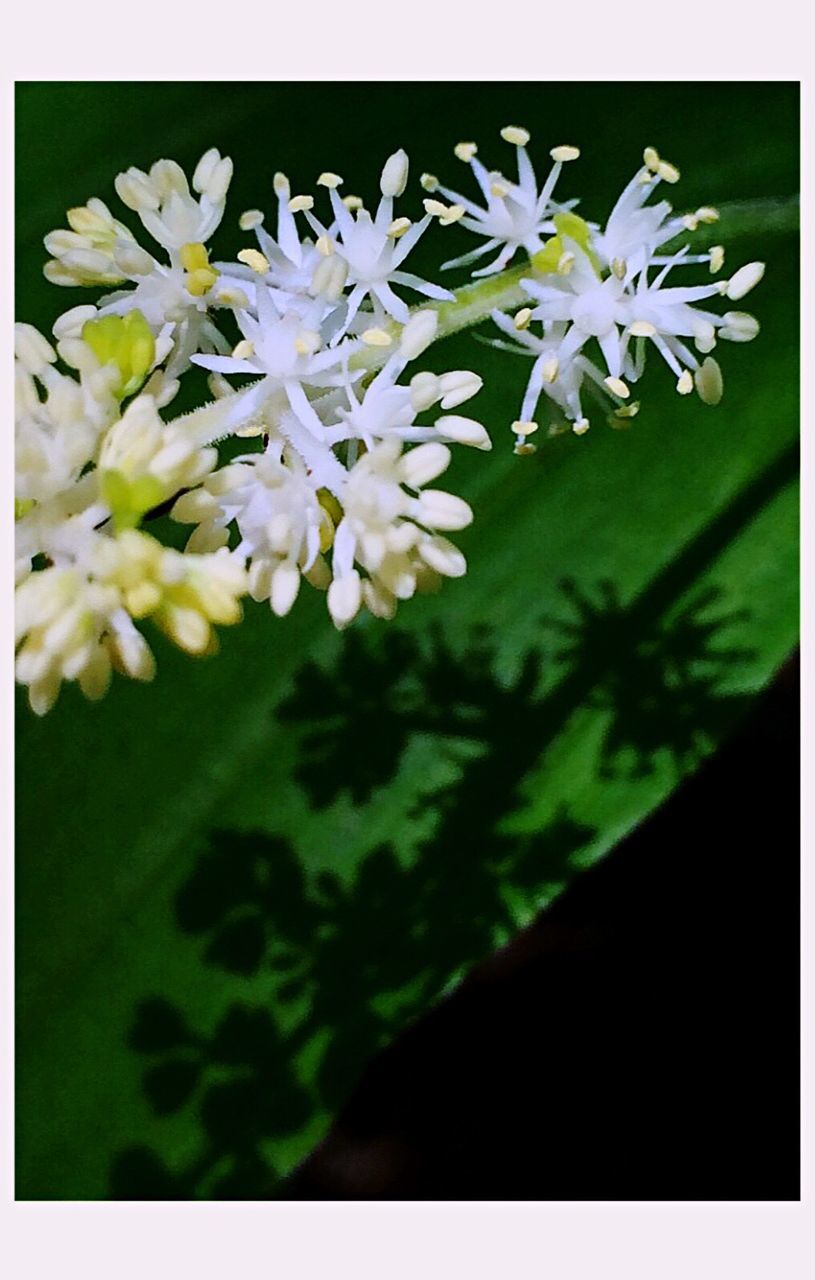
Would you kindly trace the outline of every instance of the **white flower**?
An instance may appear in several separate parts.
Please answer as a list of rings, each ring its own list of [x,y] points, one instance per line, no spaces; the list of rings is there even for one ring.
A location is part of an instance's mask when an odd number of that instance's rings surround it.
[[[700,225],[718,221],[718,212],[712,207],[701,207],[691,214],[671,217],[672,205],[664,200],[651,206],[645,203],[662,180],[674,185],[679,179],[679,172],[673,165],[661,159],[654,148],[648,146],[644,152],[644,166],[639,169],[620,195],[603,229],[594,228],[593,247],[601,263],[622,277],[637,275],[647,265],[661,265],[668,261],[655,256],[659,248],[682,233],[695,230]],[[722,265],[724,255],[719,245],[705,254],[688,256],[684,259],[685,265],[705,263],[713,273]]]
[[[121,419],[110,428],[103,441],[98,462],[101,494],[119,528],[135,525],[147,511],[177,494],[181,489],[193,487],[212,469],[218,459],[215,448],[200,448],[184,429],[183,423],[165,425],[159,417],[155,402],[150,395],[141,395],[131,402]]]
[[[387,315],[404,325],[409,317],[408,306],[393,292],[392,284],[404,285],[433,299],[450,300],[454,296],[448,291],[399,268],[437,214],[429,210],[419,222],[412,224],[405,218],[394,219],[394,197],[403,194],[407,182],[408,158],[402,149],[390,157],[383,168],[380,184],[381,198],[374,218],[351,198],[344,202],[337,192],[342,180],[335,174],[321,174],[320,184],[327,187],[334,217],[333,223],[328,229],[303,205],[306,217],[325,247],[333,246],[347,267],[347,282],[350,287],[345,318],[333,341],[338,341],[353,323],[364,300],[369,297],[373,310],[373,327],[381,326]]]
[[[351,376],[347,370],[347,353],[340,349],[324,348],[319,328],[310,328],[297,313],[280,310],[273,292],[259,282],[255,290],[256,316],[245,310],[237,312],[237,319],[243,338],[230,356],[197,355],[192,358],[193,363],[220,374],[254,374],[263,377],[263,384],[252,390],[251,402],[254,408],[278,390],[283,391],[292,409],[307,428],[318,438],[322,438],[322,425],[303,388],[322,388],[341,385]]]
[[[746,340],[758,330],[733,317],[734,312],[722,316],[693,304],[728,293],[730,282],[682,287],[663,287],[670,269],[684,260],[685,250],[681,250],[664,264],[653,278],[649,278],[649,263],[633,279],[629,270],[622,279],[613,273],[603,279],[587,252],[575,242],[565,238],[569,263],[564,273],[541,280],[523,279],[522,286],[536,303],[530,315],[533,320],[568,324],[558,351],[560,365],[563,369],[591,339],[596,339],[606,365],[610,389],[627,399],[626,382],[636,382],[643,372],[645,356],[644,339],[652,343],[677,377],[677,388],[682,394],[691,389],[689,379],[699,367],[699,361],[683,339],[692,340],[699,351],[706,355],[715,347],[717,330],[726,338],[737,335],[736,340]]]
[[[403,331],[399,347],[375,376],[360,398],[349,380],[345,390],[349,406],[337,405],[338,425],[327,428],[326,437],[333,446],[346,440],[361,441],[369,449],[379,440],[394,436],[403,441],[416,443],[447,439],[487,450],[492,447],[489,437],[481,423],[451,414],[438,417],[432,426],[416,425],[416,416],[438,404],[445,410],[456,408],[481,390],[482,379],[469,370],[457,370],[439,375],[428,372],[415,373],[408,385],[399,385],[397,381],[409,363],[419,355],[435,336],[437,318],[434,312],[418,312],[412,317]]]
[[[99,315],[121,315],[138,308],[156,333],[169,326],[174,348],[167,375],[173,380],[188,367],[190,354],[198,350],[229,350],[228,345],[208,315],[209,307],[245,305],[248,300],[238,280],[226,277],[210,263],[205,244],[221,222],[232,171],[232,162],[211,148],[198,162],[192,181],[196,199],[181,168],[172,160],[158,160],[147,173],[133,167],[117,176],[114,187],[124,203],[137,213],[144,227],[167,253],[169,261],[164,263],[140,246],[128,228],[113,218],[106,205],[96,198],[67,213],[70,229],[52,232],[44,239],[47,250],[55,256],[45,266],[46,277],[60,285],[105,285],[132,282],[136,288],[107,295],[98,304]]]
[[[63,681],[76,681],[87,698],[96,699],[106,693],[114,667],[132,678],[151,680],[156,666],[149,646],[132,621],[150,616],[174,643],[192,653],[203,653],[214,646],[213,623],[232,624],[241,618],[239,599],[247,587],[242,566],[225,550],[206,556],[185,555],[165,547],[144,533],[129,529],[114,539],[98,532],[85,543],[82,556],[72,564],[54,565],[30,576],[16,590],[16,679],[29,687],[30,705],[41,716],[54,704]]]
[[[301,457],[279,439],[270,441],[263,453],[244,456],[208,478],[200,488],[181,496],[171,512],[175,520],[198,525],[187,545],[189,551],[210,550],[227,543],[229,526],[234,520],[241,538],[234,555],[250,559],[249,592],[256,601],[270,600],[271,608],[279,617],[289,612],[298,594],[301,573],[318,585],[325,567],[317,564],[319,553],[329,547],[334,527],[326,505],[322,501]]]
[[[15,328],[15,469],[15,497],[24,509],[31,503],[45,503],[73,485],[96,452],[101,434],[118,414],[118,405],[112,391],[114,375],[103,371],[95,376],[83,377],[80,382],[54,368],[57,354],[33,326],[18,324]]]
[[[485,201],[485,208],[441,183],[432,175],[424,175],[423,183],[428,191],[439,191],[464,211],[459,225],[488,239],[476,249],[443,264],[444,269],[468,264],[498,248],[499,254],[489,266],[473,271],[473,276],[484,276],[503,270],[519,248],[524,248],[530,256],[542,247],[541,236],[554,230],[551,218],[554,211],[570,208],[574,201],[563,205],[553,204],[552,195],[563,165],[579,156],[579,149],[571,146],[554,147],[550,153],[554,164],[540,192],[526,148],[529,138],[527,130],[509,125],[501,131],[501,136],[516,147],[518,175],[516,183],[496,171],[488,171],[477,157],[476,143],[460,142],[455,149],[456,157],[469,164]]]
[[[473,518],[468,504],[452,494],[423,487],[444,472],[450,460],[449,448],[439,443],[425,443],[403,455],[400,441],[392,437],[381,442],[357,461],[351,472],[343,496],[343,516],[337,527],[332,554],[333,580],[328,592],[328,608],[338,628],[350,622],[364,602],[376,616],[392,616],[398,600],[409,599],[429,575],[461,576],[466,570],[466,560],[441,533],[465,528]],[[368,576],[364,581],[355,565],[365,570]]]

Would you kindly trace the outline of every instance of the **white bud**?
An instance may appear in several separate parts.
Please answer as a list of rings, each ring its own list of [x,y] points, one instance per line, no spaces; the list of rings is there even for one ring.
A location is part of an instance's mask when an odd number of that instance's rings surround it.
[[[454,370],[442,375],[440,379],[440,386],[442,395],[441,407],[446,410],[452,409],[476,395],[481,389],[483,381],[476,373],[466,370]]]
[[[399,460],[398,469],[401,479],[411,488],[417,489],[441,475],[449,464],[451,456],[449,449],[443,444],[436,442],[429,442],[412,449]]]
[[[723,316],[724,324],[719,330],[719,336],[727,340],[738,342],[749,342],[757,336],[760,328],[758,320],[748,313],[738,312],[728,312]]]
[[[57,341],[67,338],[80,338],[83,326],[87,321],[96,319],[97,313],[97,308],[91,304],[84,304],[71,309],[58,318],[53,327],[52,332]]]
[[[201,157],[194,171],[192,182],[193,188],[200,193],[205,191],[216,169],[221,157],[217,148],[211,148]]]
[[[328,589],[327,602],[329,611],[336,626],[340,629],[347,625],[356,616],[361,604],[361,582],[358,572],[352,569],[349,573],[334,579]]]
[[[765,264],[761,262],[752,262],[742,267],[732,276],[727,284],[726,295],[730,300],[739,300],[755,287],[763,277],[765,269]]]
[[[440,380],[433,372],[425,371],[416,374],[410,381],[411,405],[417,414],[429,408],[439,400],[440,394]]]
[[[402,196],[407,183],[409,167],[409,160],[405,151],[400,149],[389,157],[383,168],[380,181],[380,188],[383,196],[388,197]]]
[[[462,576],[466,573],[467,565],[466,559],[459,549],[446,539],[439,536],[433,536],[420,542],[418,549],[419,555],[432,569],[446,577],[457,578]]]
[[[415,359],[430,346],[434,339],[438,328],[438,317],[436,312],[427,310],[415,313],[409,320],[402,331],[400,343],[400,355],[407,360]]]
[[[118,174],[114,182],[114,187],[119,197],[127,207],[137,212],[141,210],[158,210],[160,203],[159,198],[146,174],[135,168],[130,168],[125,172]]]
[[[438,490],[427,490],[422,492],[417,503],[418,514],[416,518],[428,528],[446,531],[455,531],[467,527],[473,520],[472,510],[466,502],[457,496]]]
[[[56,354],[45,338],[32,325],[18,322],[15,326],[15,355],[29,373],[36,374],[42,372],[47,365],[55,362]]]
[[[283,561],[274,571],[271,577],[270,604],[273,612],[278,616],[285,616],[291,609],[298,594],[300,582],[300,574],[296,565],[289,561]]]
[[[699,397],[705,404],[714,405],[719,403],[723,394],[723,381],[720,367],[715,359],[708,356],[694,374],[694,380]]]
[[[438,419],[435,424],[436,429],[446,438],[458,443],[487,451],[492,448],[492,443],[488,434],[482,424],[470,418],[456,415],[447,415]]]
[[[139,276],[151,274],[156,264],[152,256],[138,245],[121,242],[114,247],[113,256],[116,265],[125,273],[130,276]]]

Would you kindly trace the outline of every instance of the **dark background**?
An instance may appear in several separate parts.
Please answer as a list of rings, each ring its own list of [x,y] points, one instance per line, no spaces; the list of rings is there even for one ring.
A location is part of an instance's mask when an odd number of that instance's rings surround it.
[[[799,668],[791,659],[738,734],[643,825],[575,883],[515,941],[467,977],[458,991],[374,1061],[326,1140],[292,1177],[285,1192],[289,1198],[751,1200],[799,1198],[799,749]]]

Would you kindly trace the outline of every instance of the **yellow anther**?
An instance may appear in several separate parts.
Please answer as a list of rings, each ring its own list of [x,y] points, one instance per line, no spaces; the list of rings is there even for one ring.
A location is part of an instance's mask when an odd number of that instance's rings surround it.
[[[288,196],[290,190],[289,181],[286,175],[279,171],[274,174],[273,181],[273,189],[278,196]]]
[[[387,230],[386,234],[389,238],[396,239],[400,238],[409,229],[412,224],[410,219],[406,217],[400,217],[393,220]]]
[[[363,202],[361,197],[354,195],[348,195],[342,199],[343,205],[350,211],[357,211],[363,208]]]
[[[505,126],[500,132],[502,139],[507,142],[516,146],[526,146],[530,140],[530,133],[524,128],[516,126]]]
[[[550,156],[555,163],[563,163],[575,160],[580,157],[580,151],[578,147],[570,145],[562,145],[554,147],[550,151]]]
[[[516,456],[531,456],[537,452],[537,446],[532,442],[525,441],[516,443],[513,451]]]
[[[329,189],[334,189],[342,185],[343,180],[341,176],[329,171],[320,174],[317,180],[317,185],[325,187]]]
[[[590,421],[585,416],[579,420],[575,421],[572,427],[573,434],[580,436],[586,433],[590,427]]]
[[[473,142],[459,142],[454,148],[454,154],[460,161],[469,162],[477,153],[477,145]]]
[[[627,401],[630,395],[630,390],[626,383],[619,377],[609,376],[604,379],[605,384],[612,393]]]
[[[528,307],[524,307],[518,311],[514,317],[514,325],[515,329],[521,331],[528,328],[532,317],[532,310]]]
[[[645,147],[643,154],[643,161],[649,170],[656,173],[661,162],[659,155],[655,148],[651,147]]]
[[[243,360],[251,358],[254,354],[254,346],[253,342],[247,339],[243,339],[237,343],[231,355],[234,359]]]
[[[614,258],[611,265],[613,275],[620,280],[624,280],[627,270],[627,264],[625,260],[620,258]]]
[[[506,197],[509,193],[509,188],[505,183],[499,182],[493,182],[490,188],[491,194],[497,198],[502,199]]]
[[[376,328],[370,328],[361,335],[363,341],[366,345],[374,347],[386,347],[392,345],[392,338],[385,330]]]
[[[640,403],[635,401],[617,408],[614,412],[613,418],[625,421],[633,418],[638,414],[640,407]]]
[[[180,261],[186,272],[184,283],[187,290],[192,296],[202,296],[208,292],[216,282],[219,274],[218,270],[209,263],[208,252],[204,244],[199,242],[188,242],[182,246],[179,252]]]
[[[723,383],[721,370],[716,360],[709,355],[694,373],[694,381],[698,395],[704,404],[715,405],[720,402],[723,392]]]
[[[678,169],[673,165],[665,161],[660,161],[656,171],[658,177],[669,184],[673,184],[679,181],[680,173]]]
[[[301,329],[297,336],[294,344],[296,352],[300,355],[308,356],[313,355],[320,349],[321,343],[321,338],[319,333],[313,330]]]
[[[574,265],[575,260],[575,256],[573,252],[566,250],[560,256],[557,265],[557,273],[563,275],[568,275],[571,271]]]
[[[462,217],[465,211],[464,206],[460,205],[447,206],[438,200],[430,199],[425,199],[423,203],[426,213],[434,217],[438,217],[441,225],[449,225]]]
[[[648,321],[640,320],[632,323],[629,330],[631,335],[637,337],[653,337],[657,332],[656,327]]]
[[[677,392],[681,395],[686,395],[692,392],[693,388],[693,378],[691,372],[686,368],[677,380],[676,387]]]
[[[697,230],[699,223],[698,215],[689,213],[683,216],[681,220],[685,229],[692,232]]]
[[[252,230],[263,223],[264,219],[264,215],[262,211],[255,209],[243,212],[239,219],[239,226],[241,230],[246,231]]]
[[[539,430],[539,424],[534,421],[515,420],[512,424],[511,429],[516,436],[526,437],[533,434]]]
[[[314,207],[314,198],[309,195],[299,195],[291,198],[288,202],[288,208],[292,213],[310,210]]]
[[[725,256],[725,248],[721,245],[711,246],[710,253],[710,272],[714,274],[721,270],[724,264]]]
[[[249,305],[249,300],[245,292],[241,289],[229,287],[222,287],[218,290],[217,299],[219,305],[243,309],[247,309]]]
[[[542,376],[545,383],[552,384],[556,379],[559,372],[559,361],[556,356],[552,356],[543,363],[542,368]]]
[[[268,273],[270,265],[267,259],[262,253],[254,249],[249,248],[239,251],[236,259],[251,268],[251,270],[260,275]]]
[[[429,192],[433,192],[437,189],[439,182],[437,176],[429,173],[423,173],[420,177],[420,184],[423,189]]]
[[[316,247],[318,251],[322,256],[327,257],[331,256],[335,251],[335,244],[328,234],[319,236],[316,242]]]
[[[719,211],[714,207],[704,206],[697,209],[695,215],[699,222],[710,224],[717,222],[720,216]]]

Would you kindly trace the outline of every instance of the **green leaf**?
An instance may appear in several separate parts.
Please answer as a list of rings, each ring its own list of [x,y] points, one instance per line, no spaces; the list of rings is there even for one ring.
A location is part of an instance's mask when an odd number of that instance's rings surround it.
[[[395,624],[359,623],[340,636],[329,626],[323,598],[310,591],[283,622],[258,605],[224,637],[218,657],[191,661],[156,638],[159,676],[148,688],[117,681],[105,701],[92,706],[68,688],[50,717],[35,721],[21,697],[18,724],[18,1189],[19,1198],[264,1198],[319,1138],[368,1058],[483,955],[506,939],[663,799],[736,722],[794,645],[797,627],[797,244],[793,235],[768,233],[728,244],[729,262],[767,260],[767,275],[751,302],[763,325],[755,344],[724,350],[725,399],[715,408],[675,395],[671,374],[654,366],[642,386],[643,411],[626,432],[596,422],[587,436],[552,439],[535,458],[514,458],[510,432],[529,366],[457,334],[427,354],[434,368],[475,367],[486,380],[476,408],[495,438],[495,451],[457,457],[450,484],[474,505],[476,523],[459,539],[471,565],[466,578],[402,607]],[[109,200],[116,170],[169,154],[189,166],[211,144],[236,158],[236,189],[216,252],[225,258],[241,245],[233,225],[241,208],[271,205],[271,174],[282,167],[302,190],[330,163],[368,193],[387,152],[404,144],[418,168],[450,173],[449,147],[462,135],[479,138],[484,156],[506,159],[496,132],[526,101],[525,119],[542,154],[564,138],[581,145],[581,214],[601,217],[650,142],[683,169],[682,206],[791,195],[797,182],[796,93],[792,85],[706,86],[703,118],[696,85],[562,86],[294,86],[287,85],[23,85],[18,105],[20,317],[44,325],[85,296],[40,285],[38,238],[61,221],[61,208],[96,194]],[[288,119],[315,121],[291,134]]]

